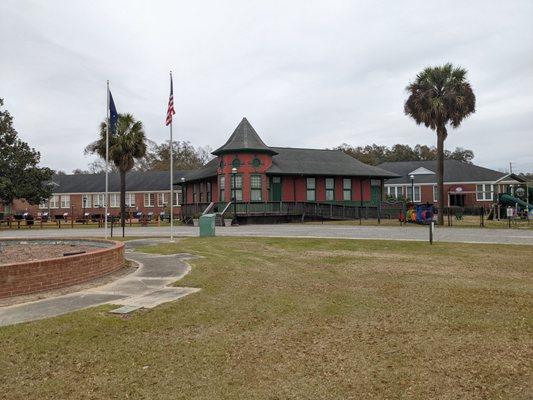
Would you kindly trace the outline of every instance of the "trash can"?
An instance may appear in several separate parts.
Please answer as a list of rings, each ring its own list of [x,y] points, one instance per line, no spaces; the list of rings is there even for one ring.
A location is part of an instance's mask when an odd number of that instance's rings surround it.
[[[200,237],[204,237],[215,236],[215,220],[216,214],[203,214],[205,215],[201,215],[199,221],[199,225]]]

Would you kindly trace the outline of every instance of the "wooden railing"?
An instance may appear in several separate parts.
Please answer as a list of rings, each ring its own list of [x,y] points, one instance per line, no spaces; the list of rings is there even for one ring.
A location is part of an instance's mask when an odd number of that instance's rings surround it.
[[[235,206],[237,217],[256,216],[299,216],[313,218],[336,219],[347,219],[345,220],[376,218],[396,218],[404,211],[400,206],[385,204],[363,206],[351,204],[310,202],[237,202]],[[227,213],[233,216],[234,212],[233,209],[234,205],[232,202],[224,203],[209,203],[186,204],[182,205],[182,215],[187,218],[198,218],[207,208],[211,212],[216,212],[223,215]]]

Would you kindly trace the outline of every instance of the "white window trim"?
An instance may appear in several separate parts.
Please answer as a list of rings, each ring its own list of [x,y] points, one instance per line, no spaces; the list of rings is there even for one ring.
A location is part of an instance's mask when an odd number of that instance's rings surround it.
[[[152,194],[154,193],[144,193],[143,196],[143,203],[144,207],[149,208],[155,207],[154,206],[153,202],[153,198]],[[148,198],[148,203],[147,201]]]
[[[405,193],[406,193],[406,197],[409,198],[409,193],[408,193],[410,190],[414,190],[414,191],[413,195],[412,193],[413,199],[410,200],[415,203],[420,203],[421,201],[421,186],[415,184],[413,189],[413,186],[411,185],[406,186]],[[417,189],[418,187],[418,196],[416,196]]]
[[[81,208],[92,208],[92,195],[90,194],[85,194],[81,195],[81,205],[80,203]],[[85,205],[85,207],[84,206],[84,198],[86,198]]]
[[[493,201],[494,195],[494,185],[490,184],[483,184],[480,183],[476,184],[476,201],[483,202],[489,201]],[[482,186],[482,191],[478,191],[478,186]],[[487,195],[488,192],[488,197]],[[480,197],[481,194],[481,199]]]
[[[105,201],[106,201],[104,193],[96,193],[92,194],[92,203],[91,201],[92,208],[101,208],[105,207]],[[95,203],[95,196],[97,197],[97,201]]]
[[[65,209],[69,209],[70,207],[70,195],[61,195],[60,198],[60,208]]]
[[[109,207],[112,208],[119,208],[120,206],[120,193],[109,193]]]
[[[135,193],[132,193],[128,192],[127,191],[125,200],[126,206],[127,207],[135,207],[136,205],[136,198]]]
[[[168,200],[170,193],[171,192],[160,192],[162,193],[157,193],[157,203],[158,207],[164,207],[169,205],[169,201]]]
[[[397,199],[404,196],[404,191],[403,186],[399,185],[395,185],[393,186],[388,186],[386,187],[387,191],[387,195],[393,197]]]

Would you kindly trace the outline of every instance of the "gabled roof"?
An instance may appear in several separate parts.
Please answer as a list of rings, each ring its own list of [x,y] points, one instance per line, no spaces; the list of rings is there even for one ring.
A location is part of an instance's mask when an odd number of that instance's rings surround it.
[[[212,152],[212,154],[217,155],[229,152],[249,151],[262,152],[271,154],[275,154],[277,153],[265,144],[251,125],[246,118],[243,118],[231,136],[223,146]]]
[[[455,160],[444,160],[444,182],[493,182],[505,175],[504,173],[475,165],[462,162]],[[386,162],[379,165],[379,167],[393,172],[402,177],[391,179],[386,182],[388,184],[394,184],[411,183],[409,176],[410,173],[420,168],[424,168],[435,172],[435,174],[428,174],[416,175],[415,179],[415,183],[436,183],[437,160],[430,161],[410,161]]]
[[[511,182],[515,181],[520,183],[524,183],[527,182],[527,179],[513,173],[508,173],[499,178],[499,179],[495,181],[495,183],[504,182]]]
[[[105,174],[82,174],[60,175],[54,175],[50,183],[51,184],[53,193],[101,193],[105,192]],[[169,190],[169,186],[170,180],[169,171],[131,171],[126,174],[126,191],[160,191]],[[109,173],[109,192],[120,192],[120,178],[118,173]],[[186,178],[192,173],[197,171],[182,171],[174,171],[174,182],[180,182],[182,177]]]
[[[378,177],[391,178],[398,176],[394,173],[390,172],[378,167],[367,165],[339,150],[310,149],[294,148],[272,147],[279,154],[272,158],[273,164],[267,172],[269,174],[286,174],[309,175],[350,176]]]
[[[409,175],[432,175],[436,173],[436,172],[423,167],[420,167],[415,170],[410,172]]]

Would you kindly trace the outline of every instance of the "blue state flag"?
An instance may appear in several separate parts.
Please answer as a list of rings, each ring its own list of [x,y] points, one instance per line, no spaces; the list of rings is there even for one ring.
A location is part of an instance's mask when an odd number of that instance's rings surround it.
[[[118,121],[118,113],[111,93],[109,89],[109,131],[112,135],[116,133],[116,129]]]

